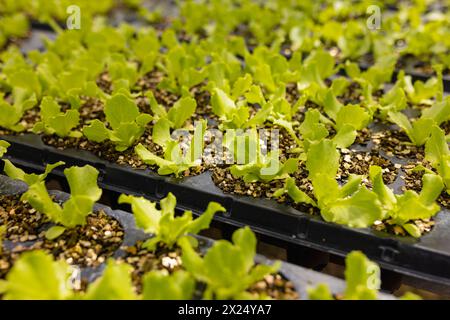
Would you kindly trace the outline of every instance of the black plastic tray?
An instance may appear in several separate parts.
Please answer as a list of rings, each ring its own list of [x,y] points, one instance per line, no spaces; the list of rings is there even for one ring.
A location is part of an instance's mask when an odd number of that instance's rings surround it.
[[[158,200],[166,196],[168,192],[174,193],[177,198],[179,208],[192,210],[196,214],[203,212],[210,201],[219,202],[227,209],[226,213],[216,215],[215,220],[237,227],[248,225],[257,233],[271,239],[284,241],[300,248],[306,247],[342,257],[354,250],[361,250],[371,259],[379,263],[381,267],[428,283],[436,290],[446,293],[450,292],[450,216],[447,210],[442,211],[435,218],[436,224],[432,231],[419,239],[396,236],[370,229],[356,229],[325,222],[320,217],[301,212],[286,205],[279,204],[272,200],[225,194],[213,183],[209,173],[183,179],[160,176],[148,170],[136,170],[107,162],[86,151],[72,150],[58,150],[43,143],[38,135],[29,135],[0,137],[12,143],[6,155],[16,164],[33,170],[42,170],[46,164],[65,161],[67,166],[89,164],[100,170],[99,183],[102,188],[118,193],[141,195],[153,200]],[[53,173],[59,176],[63,175],[63,168],[57,168]]]
[[[337,294],[342,293],[345,288],[345,282],[340,279],[282,261],[280,272],[284,277],[292,282],[301,299],[307,299],[306,287],[313,287],[321,283],[328,284],[332,293]],[[134,216],[127,212],[119,210],[113,210],[109,207],[97,203],[94,208],[95,211],[103,210],[108,215],[118,220],[124,230],[124,238],[122,246],[133,246],[137,241],[148,239],[149,235],[136,228]],[[27,186],[20,181],[12,180],[5,176],[0,175],[0,195],[17,195],[26,191]],[[98,278],[102,273],[105,267],[105,262],[96,268],[80,268],[80,277],[86,281],[91,282]],[[208,238],[197,236],[199,241],[200,251],[204,252],[215,242]],[[33,245],[31,241],[23,243],[18,242],[4,241],[3,244],[5,248],[10,250],[19,245],[26,246]],[[69,194],[59,191],[51,191],[50,193],[55,196],[56,201],[64,202],[69,198]],[[256,263],[271,264],[275,262],[261,255],[257,255],[255,259]],[[122,257],[125,253],[122,249],[118,249],[113,257],[117,258]],[[394,297],[380,292],[379,299],[394,299]]]

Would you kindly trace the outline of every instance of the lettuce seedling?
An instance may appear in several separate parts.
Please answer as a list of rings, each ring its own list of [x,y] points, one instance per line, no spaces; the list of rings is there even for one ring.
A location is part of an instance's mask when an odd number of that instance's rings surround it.
[[[407,100],[406,95],[403,89],[399,85],[398,87],[398,81],[395,86],[390,89],[380,100],[380,104],[376,106],[379,113],[379,118],[385,120],[389,112],[399,112],[407,108]]]
[[[221,121],[220,128],[225,129],[242,129],[256,127],[264,124],[272,113],[274,108],[273,104],[270,102],[266,102],[260,87],[255,85],[247,86],[247,84],[241,83],[246,78],[241,78],[236,81],[232,91],[232,97],[222,90],[218,88],[212,89],[211,104],[213,113],[219,117]],[[247,102],[259,104],[261,107],[251,119],[250,117],[250,111]],[[235,102],[240,96],[245,96],[245,100],[242,100]]]
[[[169,193],[166,198],[162,199],[160,203],[161,210],[156,209],[156,203],[152,202],[141,197],[137,197],[126,195],[121,195],[119,199],[119,204],[130,204],[136,220],[136,225],[147,233],[155,235],[143,244],[143,247],[152,251],[156,249],[159,243],[171,248],[178,243],[180,239],[190,234],[197,234],[202,230],[207,229],[214,216],[217,212],[225,212],[225,209],[217,203],[213,202],[209,203],[208,207],[204,213],[194,220],[191,211],[185,211],[182,216],[175,217],[176,199],[172,193]]]
[[[390,121],[398,125],[408,136],[411,142],[418,146],[422,146],[430,136],[432,127],[435,125],[439,126],[444,122],[450,119],[450,97],[445,100],[440,102],[437,102],[431,107],[422,111],[421,117],[416,120],[411,122],[406,115],[400,112],[388,112],[388,116]]]
[[[389,219],[392,223],[402,227],[412,236],[417,238],[421,236],[421,230],[414,224],[413,220],[420,219],[429,219],[440,211],[440,207],[435,201],[439,196],[444,186],[441,178],[437,174],[426,173],[422,179],[422,191],[418,194],[412,190],[408,190],[400,195],[394,194],[392,190],[385,185],[382,179],[382,171],[381,167],[375,166],[370,166],[370,180],[373,186],[373,190],[377,195],[383,211],[382,219]]]
[[[19,180],[25,182],[29,186],[34,185],[32,184],[43,182],[52,171],[56,168],[65,164],[64,162],[60,161],[56,163],[52,164],[48,164],[45,169],[44,173],[40,174],[29,174],[25,173],[22,169],[16,167],[12,162],[8,160],[4,160],[4,172],[12,179]]]
[[[142,281],[143,289],[142,295],[144,300],[189,300],[193,298],[196,284],[195,279],[188,272],[181,270],[176,271],[169,275],[166,270],[160,271],[156,270],[145,274]]]
[[[12,88],[11,95],[13,103],[11,104],[4,99],[4,94],[0,92],[0,126],[18,132],[23,131],[25,128],[23,124],[19,122],[26,111],[34,107],[41,96],[42,88],[40,81],[36,72],[30,68],[20,52],[20,51],[12,50],[8,52],[6,60],[3,66],[2,72],[6,77],[4,84],[9,88]]]
[[[58,103],[51,97],[44,97],[40,105],[40,109],[41,121],[36,123],[33,129],[33,132],[38,133],[43,132],[49,135],[55,134],[60,137],[74,137],[76,138],[81,137],[81,132],[72,130],[78,126],[80,118],[80,115],[78,111],[73,109],[62,112]]]
[[[99,143],[109,140],[116,145],[116,151],[124,151],[134,144],[134,142],[142,136],[145,130],[146,125],[152,120],[151,116],[147,114],[139,112],[139,109],[135,102],[122,93],[117,93],[110,99],[106,103],[104,110],[106,116],[106,120],[112,129],[108,129],[104,123],[97,119],[93,120],[89,125],[84,127],[83,132],[86,137],[91,141]]]
[[[64,260],[54,261],[52,256],[40,250],[26,252],[16,261],[4,280],[0,280],[0,292],[5,300],[63,300],[73,298],[73,291],[70,285],[69,279],[73,270]]]
[[[146,28],[138,31],[135,39],[131,39],[130,44],[131,50],[136,59],[141,62],[139,73],[143,75],[153,70],[158,56],[160,48],[160,44],[157,33],[154,29]]]
[[[128,61],[124,55],[120,53],[112,53],[107,64],[107,69],[112,81],[113,89],[114,93],[118,92],[118,88],[126,88],[127,90],[131,89],[138,80],[139,76],[136,63]]]
[[[297,82],[300,78],[300,74],[299,70],[290,70],[290,66],[286,58],[279,53],[271,50],[264,46],[258,46],[251,55],[248,51],[245,56],[246,68],[252,75],[255,82],[262,85],[267,90],[272,93],[277,91],[278,85],[279,83]]]
[[[22,132],[25,128],[23,124],[19,123],[22,118],[24,114],[27,110],[32,108],[37,102],[35,94],[27,98],[24,95],[23,99],[19,98],[18,97],[12,105],[3,99],[2,94],[0,94],[0,127],[1,127],[17,132]]]
[[[185,122],[192,117],[196,110],[197,104],[196,100],[190,97],[183,97],[176,102],[169,110],[167,114],[167,118],[171,123],[171,127],[175,129],[182,128]]]
[[[245,164],[241,165],[236,164],[230,167],[230,171],[233,176],[237,178],[242,177],[246,183],[259,181],[268,182],[277,179],[285,179],[291,174],[298,170],[298,158],[290,158],[283,162],[280,161],[280,150],[272,150],[265,155],[261,152],[261,144],[256,130],[252,130],[242,137],[235,137],[237,145],[237,161],[244,160]],[[244,157],[240,153],[245,152]]]
[[[245,183],[261,181],[264,182],[268,182],[274,180],[284,179],[290,174],[295,173],[298,169],[298,159],[294,158],[290,158],[283,163],[279,160],[280,156],[279,152],[272,151],[265,156],[265,155],[260,154],[254,162],[242,165],[234,165],[230,167],[231,174],[236,178],[242,177]]]
[[[427,141],[425,145],[425,159],[431,163],[431,164],[436,170],[440,177],[441,177],[446,188],[446,192],[450,195],[450,152],[446,138],[445,133],[442,129],[435,125],[431,130],[431,136]]]
[[[336,97],[333,88],[331,88],[324,91],[321,91],[323,95],[321,99],[321,103],[325,112],[333,121],[327,121],[336,129],[336,134],[333,140],[339,148],[344,148],[350,146],[355,140],[357,135],[357,131],[366,127],[372,119],[371,113],[359,105],[344,105],[339,102]],[[326,121],[326,118],[321,117],[321,121]]]
[[[289,178],[286,178],[284,186],[274,192],[273,197],[278,198],[282,196],[283,194],[287,194],[296,204],[301,203],[309,204],[313,206],[317,206],[317,205],[314,200],[310,198],[307,194],[298,188],[295,182],[295,179],[291,177],[287,177]]]
[[[338,39],[337,44],[339,48],[342,52],[342,57],[345,58],[355,59],[360,57],[364,55],[370,51],[372,44],[372,39],[370,31],[366,26],[365,22],[358,20],[348,20],[344,25],[341,36]]]
[[[397,83],[401,83],[402,87],[406,94],[409,101],[415,105],[420,104],[431,104],[434,97],[438,97],[438,101],[442,100],[443,90],[443,79],[442,70],[439,68],[437,68],[437,78],[433,77],[424,82],[420,80],[415,81],[413,85],[412,81],[412,77],[408,75],[405,75],[404,71],[399,72]]]
[[[22,169],[16,167],[11,161],[7,160],[3,160],[4,164],[3,170],[8,177],[15,180],[19,180],[25,182],[28,186],[44,181],[51,172],[56,168],[65,164],[64,162],[60,161],[54,164],[48,164],[42,174],[29,174],[25,173]],[[11,145],[7,142],[0,139],[0,159],[7,152],[7,148]]]
[[[242,74],[242,63],[237,57],[226,51],[220,54],[214,53],[212,57],[213,61],[205,67],[206,77],[208,79],[208,83],[204,88],[210,91],[212,87],[213,88],[219,88],[230,94],[230,85],[241,78],[238,77]]]
[[[1,140],[0,141],[0,158],[3,157],[4,154],[7,153],[7,150],[10,145],[7,141]]]
[[[158,166],[158,174],[163,175],[167,175],[174,174],[175,176],[179,176],[187,170],[191,168],[200,166],[201,163],[204,145],[204,136],[206,128],[206,121],[204,120],[197,123],[189,148],[186,151],[182,150],[178,141],[174,140],[170,137],[170,121],[163,118],[156,123],[153,132],[153,137],[154,141],[163,146],[165,150],[164,154],[164,158],[155,155],[141,144],[139,144],[135,147],[135,151],[139,158],[145,163],[149,165],[154,165]]]
[[[88,286],[86,293],[81,296],[82,299],[87,300],[136,300],[138,297],[132,284],[131,275],[132,267],[128,264],[117,262],[112,259],[108,259],[106,266],[101,277]]]
[[[168,75],[158,84],[159,88],[167,90],[176,94],[180,94],[185,89],[189,89],[194,86],[200,84],[205,78],[205,73],[204,69],[197,68],[201,65],[201,59],[195,56],[195,53],[190,52],[185,46],[178,45],[171,48],[164,57],[165,61],[164,70]]]
[[[303,149],[307,152],[310,145],[315,142],[318,142],[327,137],[329,133],[324,123],[322,123],[322,114],[316,109],[309,109],[305,114],[305,118],[299,128],[299,131],[303,140]]]
[[[218,88],[214,88],[212,91],[211,101],[212,109],[213,113],[218,116],[223,124],[224,129],[229,128],[242,128],[248,121],[249,115],[250,117],[249,109],[246,103],[241,103],[237,106],[235,102],[222,90]]]
[[[50,228],[46,233],[46,237],[50,239],[58,238],[67,228],[73,228],[77,226],[85,224],[87,216],[92,212],[94,205],[101,197],[102,191],[97,185],[97,179],[99,172],[93,167],[87,165],[83,167],[72,167],[64,170],[71,192],[71,197],[62,206],[52,200],[43,181],[38,181],[28,187],[30,188],[22,195],[22,200],[28,201],[33,208],[47,216],[50,220],[58,225]]]
[[[7,39],[14,37],[20,37],[18,38],[24,37],[28,34],[30,25],[29,21],[27,17],[24,13],[20,12],[16,12],[9,15],[3,15],[0,21],[0,31],[4,35],[0,36],[0,47],[3,47],[2,38],[3,36]]]
[[[378,292],[381,283],[380,276],[380,268],[376,263],[371,261],[360,251],[353,251],[348,254],[345,261],[346,267],[345,272],[346,288],[343,294],[343,299],[348,300],[376,300]],[[321,284],[314,288],[307,288],[308,294],[310,300],[335,300],[327,284]]]
[[[313,89],[316,87],[323,88],[327,87],[324,80],[332,75],[336,73],[335,66],[335,59],[327,52],[323,50],[317,50],[310,54],[305,60],[300,71],[301,76],[298,82],[298,89],[303,90],[308,88]]]
[[[393,55],[387,55],[376,61],[377,62],[367,69],[367,71],[362,72],[359,67],[358,64],[349,62],[347,61],[345,65],[345,70],[348,76],[354,80],[362,84],[367,82],[373,90],[377,90],[383,87],[384,84],[391,81],[392,75],[394,71],[396,62],[396,57]]]
[[[255,265],[254,259],[256,254],[257,239],[249,227],[245,227],[234,232],[231,243],[225,240],[216,241],[203,258],[194,250],[190,242],[186,239],[183,239],[179,242],[183,252],[182,257],[183,266],[200,282],[206,283],[207,287],[204,293],[204,299],[242,299],[255,298],[245,290],[258,281],[262,280],[267,275],[277,272],[280,266],[279,261],[272,266],[264,265]]]
[[[351,175],[346,183],[341,187],[335,179],[339,165],[339,153],[334,142],[327,139],[325,139],[317,143],[312,144],[307,153],[307,157],[306,166],[309,172],[309,178],[313,184],[314,192],[322,217],[327,221],[345,225],[356,228],[362,228],[370,226],[376,221],[381,219],[382,215],[381,205],[376,194],[372,191],[368,190],[365,186],[361,186],[362,176]]]

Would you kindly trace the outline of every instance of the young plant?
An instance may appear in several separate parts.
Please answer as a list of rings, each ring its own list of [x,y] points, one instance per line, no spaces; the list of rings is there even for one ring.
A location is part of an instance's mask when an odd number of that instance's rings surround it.
[[[441,177],[446,189],[446,193],[450,194],[450,152],[444,131],[437,126],[434,126],[431,130],[431,136],[427,141],[425,145],[425,159],[431,163],[431,164],[436,170],[440,177]]]
[[[65,164],[64,162],[60,161],[54,164],[48,164],[45,169],[44,173],[40,174],[29,174],[25,173],[22,169],[16,167],[11,161],[7,160],[3,160],[4,162],[4,172],[12,179],[19,180],[25,182],[29,186],[34,185],[32,184],[43,182],[52,171],[56,168]]]
[[[132,284],[131,275],[132,268],[128,264],[115,262],[113,259],[108,259],[106,266],[101,277],[89,285],[85,294],[81,295],[81,298],[85,300],[136,300],[138,297]]]
[[[384,84],[391,81],[392,75],[394,71],[396,62],[396,56],[392,55],[387,55],[381,58],[366,71],[362,72],[359,67],[358,64],[349,62],[347,61],[345,65],[345,70],[348,76],[354,80],[361,84],[367,83],[373,90],[377,90],[383,87]]]
[[[175,176],[179,176],[191,168],[198,167],[201,165],[204,143],[204,136],[206,129],[206,121],[201,121],[197,123],[188,150],[182,150],[178,141],[172,139],[170,133],[170,122],[160,119],[153,129],[153,139],[159,144],[164,146],[164,158],[155,155],[141,144],[139,144],[135,147],[135,151],[139,158],[145,163],[149,165],[154,165],[158,166],[158,174],[163,175],[167,175],[174,174]]]
[[[44,181],[37,181],[29,186],[29,189],[22,196],[22,200],[28,201],[33,208],[47,216],[56,225],[47,230],[46,235],[47,239],[54,239],[58,237],[68,228],[73,228],[77,226],[85,224],[87,216],[92,212],[94,205],[101,197],[102,191],[97,185],[98,172],[94,167],[88,166],[82,167],[73,167],[63,170],[70,187],[71,193],[70,197],[62,206],[54,202],[48,192]]]
[[[237,105],[224,91],[218,88],[214,88],[212,91],[211,104],[213,113],[219,117],[222,123],[223,129],[230,128],[240,128],[245,127],[250,117],[249,108],[245,101]]]
[[[360,251],[353,251],[347,255],[345,262],[346,267],[345,272],[346,288],[344,292],[336,297],[332,294],[327,284],[320,284],[314,288],[307,288],[308,296],[310,300],[333,300],[337,299],[342,300],[376,300],[377,298],[381,283],[380,272],[379,266],[374,262],[370,260]],[[421,296],[408,292],[401,297],[402,300],[421,300]]]
[[[260,87],[252,84],[252,79],[250,75],[246,74],[246,76],[239,78],[235,83],[231,92],[231,96],[221,89],[216,87],[211,90],[212,94],[211,101],[212,109],[213,113],[219,117],[221,121],[220,128],[225,129],[243,129],[261,126],[267,121],[274,110],[274,106],[271,102],[267,102],[263,95]],[[254,116],[250,118],[250,110],[248,103],[258,104],[262,107],[256,112]],[[245,96],[245,99],[237,101],[241,96]]]
[[[295,178],[289,177],[285,179],[285,183],[283,187],[275,191],[273,195],[274,198],[278,198],[285,194],[287,194],[296,204],[301,203],[303,203],[308,204],[313,206],[317,206],[316,202],[312,199],[304,192],[298,188],[295,182]]]
[[[346,288],[342,296],[342,299],[347,300],[376,300],[378,292],[381,283],[380,276],[380,269],[378,265],[370,260],[360,251],[354,251],[347,255],[345,262],[346,266],[345,274]],[[307,288],[308,294],[310,300],[334,300],[334,297],[326,284],[321,284],[314,288]]]
[[[192,300],[194,293],[196,284],[195,280],[190,273],[182,270],[178,270],[171,274],[168,274],[167,271],[152,271],[144,275],[142,282],[143,288],[142,296],[143,300]]]
[[[155,235],[144,243],[143,247],[151,251],[156,250],[158,245],[162,244],[170,248],[176,245],[181,239],[191,234],[197,234],[202,230],[207,229],[215,213],[227,211],[222,206],[214,202],[210,202],[204,214],[194,220],[191,211],[186,211],[180,216],[175,217],[176,200],[175,196],[171,192],[160,202],[161,210],[156,209],[156,203],[152,202],[141,197],[137,197],[126,195],[121,195],[119,199],[120,204],[126,203],[131,205],[132,211],[135,217],[137,226],[142,229],[147,233]]]
[[[303,90],[307,89],[315,92],[319,88],[327,88],[324,80],[336,73],[335,66],[335,59],[327,52],[323,50],[314,51],[306,58],[301,67],[300,74],[301,76],[297,84],[299,90]]]
[[[28,64],[18,49],[13,49],[8,51],[5,55],[2,71],[3,76],[0,85],[8,91],[2,88],[2,92],[10,92],[10,96],[8,100],[4,98],[4,93],[0,93],[0,126],[13,131],[20,132],[26,128],[20,121],[26,111],[34,107],[40,98],[42,93],[42,86],[37,74]]]
[[[370,166],[370,180],[373,186],[373,190],[377,195],[383,210],[382,218],[390,221],[389,223],[401,226],[404,229],[412,236],[417,238],[421,236],[421,230],[414,224],[414,220],[419,219],[429,219],[440,211],[440,207],[435,201],[439,196],[444,186],[441,178],[437,175],[433,173],[426,173],[422,179],[423,186],[419,194],[412,190],[408,190],[400,195],[395,194],[392,190],[385,185],[382,179],[382,171],[381,167],[375,166]]]
[[[423,146],[431,134],[431,130],[434,125],[440,126],[444,122],[450,119],[450,97],[445,100],[440,102],[436,102],[432,107],[423,110],[421,117],[416,120],[411,122],[406,115],[400,112],[388,112],[388,116],[390,121],[398,125],[408,136],[412,143],[418,146]]]
[[[29,33],[30,24],[28,19],[26,15],[22,12],[18,11],[7,15],[2,15],[2,18],[0,22],[0,47],[3,47],[7,40],[8,39],[16,37],[21,38],[25,37]]]
[[[205,69],[201,68],[203,65],[202,61],[205,58],[201,52],[200,57],[196,56],[199,50],[196,52],[190,52],[194,50],[185,46],[177,44],[171,48],[164,57],[165,62],[163,66],[167,76],[163,79],[159,85],[159,88],[172,92],[179,95],[183,90],[188,90],[192,87],[202,82],[205,78]]]
[[[55,134],[60,137],[74,137],[76,138],[81,137],[81,132],[72,130],[77,127],[79,123],[80,117],[79,111],[74,109],[67,110],[66,112],[62,112],[61,108],[54,98],[50,97],[44,97],[40,105],[40,109],[41,121],[36,123],[33,129],[33,132],[38,133],[43,132],[49,135]]]
[[[336,131],[336,135],[333,139],[338,147],[343,148],[350,146],[355,140],[357,135],[357,131],[366,127],[372,119],[372,114],[359,105],[351,105],[353,104],[343,105],[338,101],[332,88],[323,91],[322,101],[322,105],[325,112],[333,121],[328,121],[328,123],[332,125]],[[321,117],[321,120],[326,122],[326,118]]]
[[[0,127],[13,131],[18,132],[24,131],[25,129],[24,125],[20,122],[25,112],[33,107],[37,102],[36,98],[34,95],[31,97],[21,101],[20,99],[15,100],[15,103],[11,105],[11,104],[4,100],[0,93]]]
[[[304,142],[302,143],[304,151],[307,152],[311,144],[316,142],[320,142],[324,138],[328,137],[329,133],[323,121],[323,117],[321,113],[316,109],[309,109],[305,114],[305,118],[299,128],[299,131]]]
[[[212,247],[207,252],[203,258],[193,249],[191,244],[186,238],[179,241],[183,251],[182,258],[183,266],[199,281],[206,283],[207,287],[204,294],[205,299],[250,299],[255,298],[245,290],[258,281],[262,280],[266,275],[276,273],[281,264],[277,263],[271,266],[265,265],[255,265],[254,259],[256,254],[256,247],[257,241],[253,232],[247,227],[235,231],[232,237],[233,243],[223,240],[216,241]]]
[[[83,132],[86,137],[91,141],[101,143],[108,140],[115,144],[117,151],[124,151],[134,144],[134,142],[142,136],[145,130],[146,125],[152,120],[151,116],[147,114],[139,112],[139,109],[135,102],[122,93],[117,93],[110,99],[106,103],[104,111],[106,116],[106,120],[112,129],[108,129],[104,123],[97,119],[93,120],[89,125],[84,127]]]
[[[3,157],[4,154],[7,153],[7,150],[10,145],[9,143],[3,140],[0,140],[0,158]]]
[[[246,163],[242,165],[235,165],[231,166],[230,171],[233,176],[238,178],[242,177],[245,182],[254,182],[259,181],[268,182],[277,179],[283,179],[298,170],[298,159],[294,158],[287,159],[283,164],[280,160],[280,154],[279,150],[272,150],[265,155],[261,151],[260,141],[256,130],[252,130],[242,137],[235,137],[237,144],[237,156],[238,162],[241,158]]]
[[[5,300],[63,300],[73,298],[73,291],[70,284],[70,277],[73,271],[72,269],[64,260],[54,261],[52,256],[40,250],[26,252],[16,261],[4,280],[0,280],[0,292]]]
[[[275,51],[271,51],[268,47],[262,46],[258,46],[252,54],[246,52],[245,60],[246,64],[246,68],[251,74],[255,82],[256,83],[261,85],[270,93],[276,92],[279,84],[281,83],[296,82],[301,78],[301,72],[295,67],[293,71],[287,59],[279,53]],[[324,69],[320,69],[321,72]]]
[[[48,164],[45,169],[44,173],[40,174],[29,174],[25,173],[22,169],[16,167],[11,161],[7,160],[3,160],[4,164],[3,170],[6,175],[12,179],[17,180],[23,181],[29,186],[44,181],[51,172],[57,167],[64,165],[65,163],[61,161],[54,164]],[[7,148],[11,145],[7,142],[0,139],[0,158],[7,152]]]
[[[370,226],[376,221],[382,218],[382,209],[376,193],[367,189],[364,185],[361,185],[362,180],[362,176],[351,175],[346,184],[340,186],[336,180],[336,176],[339,165],[339,153],[334,142],[328,139],[324,139],[318,143],[312,144],[309,149],[307,155],[306,167],[309,172],[309,178],[313,184],[314,192],[322,217],[327,221],[345,225],[356,228],[362,228]]]
[[[396,85],[398,84],[404,91],[408,100],[415,105],[426,104],[432,104],[432,99],[435,97],[442,97],[443,93],[442,84],[443,86],[442,70],[437,69],[438,78],[433,77],[424,82],[420,80],[415,81],[413,85],[412,81],[412,77],[408,75],[405,75],[404,71],[399,72],[398,79]]]

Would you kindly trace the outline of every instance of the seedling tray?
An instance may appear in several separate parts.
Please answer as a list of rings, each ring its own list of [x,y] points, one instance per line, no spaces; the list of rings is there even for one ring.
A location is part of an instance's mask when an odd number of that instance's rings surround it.
[[[314,287],[321,283],[327,283],[332,293],[337,294],[342,293],[345,289],[345,282],[340,279],[311,270],[288,263],[282,262],[280,270],[280,274],[293,283],[294,286],[301,299],[307,299],[307,294],[306,289],[311,286]],[[124,238],[121,246],[132,246],[138,241],[148,239],[149,235],[136,228],[134,216],[130,213],[119,210],[113,210],[109,207],[99,204],[95,204],[94,211],[103,211],[109,216],[115,218],[121,225],[124,230]],[[0,195],[18,195],[26,191],[27,186],[20,181],[12,180],[5,176],[0,175]],[[94,281],[101,275],[105,267],[105,262],[99,266],[94,268],[80,268],[80,277],[89,283]],[[196,236],[199,241],[199,248],[201,252],[205,252],[215,242],[207,237]],[[29,246],[33,244],[33,241],[19,242],[4,241],[3,244],[6,249],[11,250],[18,245]],[[50,192],[54,197],[55,201],[64,202],[69,198],[69,194],[59,191],[52,191]],[[256,255],[255,263],[271,264],[275,262],[261,255]],[[114,258],[119,258],[125,255],[124,249],[118,249],[113,255]],[[380,292],[379,299],[393,299],[393,297]]]
[[[183,179],[160,176],[148,170],[137,170],[107,162],[88,152],[70,149],[66,150],[58,150],[44,144],[39,136],[31,134],[19,136],[6,136],[1,138],[11,143],[7,156],[16,164],[33,170],[42,170],[46,164],[65,161],[67,166],[91,164],[100,171],[99,184],[102,188],[118,193],[141,195],[153,200],[160,200],[171,191],[177,198],[179,208],[192,210],[196,214],[204,211],[210,201],[219,202],[227,209],[226,213],[216,215],[215,220],[237,227],[248,225],[257,233],[271,239],[283,241],[302,248],[306,247],[342,257],[354,250],[361,250],[371,259],[379,263],[381,267],[425,282],[442,292],[450,292],[450,216],[448,210],[444,210],[435,217],[435,225],[432,231],[421,238],[402,237],[371,229],[355,229],[326,222],[320,218],[268,199],[257,199],[244,196],[237,196],[223,193],[213,182],[209,173]],[[54,171],[56,175],[63,176],[62,168]],[[400,188],[398,178],[394,190]]]

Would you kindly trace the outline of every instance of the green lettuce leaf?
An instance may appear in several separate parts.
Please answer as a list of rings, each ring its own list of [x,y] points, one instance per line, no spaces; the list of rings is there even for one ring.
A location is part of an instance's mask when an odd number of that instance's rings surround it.
[[[393,223],[403,227],[408,233],[414,237],[420,237],[421,233],[412,221],[418,219],[429,219],[440,211],[440,207],[435,201],[439,196],[444,186],[441,177],[435,174],[429,173],[424,174],[422,181],[423,187],[419,194],[412,190],[408,190],[399,195],[393,193],[389,188],[385,186],[382,179],[381,168],[376,166],[371,166],[370,171],[370,179],[373,186],[373,190],[377,195],[382,205],[383,214],[382,215],[383,219],[389,218]]]
[[[52,171],[56,168],[60,166],[65,165],[65,163],[61,161],[54,164],[48,164],[45,169],[44,173],[40,174],[29,174],[25,173],[22,169],[18,168],[12,164],[9,160],[4,160],[5,165],[4,166],[4,171],[11,179],[20,180],[24,182],[30,186],[36,183],[43,182]]]
[[[137,226],[142,229],[147,233],[151,233],[155,236],[149,240],[143,245],[150,250],[154,250],[159,243],[163,243],[169,247],[173,247],[179,239],[188,234],[196,234],[203,230],[208,228],[210,223],[217,212],[225,212],[225,209],[217,203],[213,202],[209,203],[208,207],[204,213],[194,220],[191,211],[186,211],[180,216],[175,217],[176,197],[170,192],[167,197],[161,200],[161,210],[158,210],[155,203],[140,197],[121,195],[119,199],[120,204],[126,203],[131,205],[133,214],[135,215]]]
[[[28,191],[22,195],[22,200],[27,200],[34,209],[48,216],[51,221],[58,223],[67,228],[73,228],[76,226],[85,224],[87,216],[92,212],[94,205],[101,197],[102,191],[97,185],[98,170],[90,166],[83,167],[73,167],[64,170],[71,192],[70,198],[61,206],[53,201],[49,194],[43,181],[36,182],[29,187]]]
[[[65,112],[61,112],[61,108],[58,104],[53,98],[49,97],[44,97],[41,102],[40,107],[41,121],[36,123],[33,129],[34,133],[44,132],[50,135],[55,134],[61,137],[80,137],[81,133],[77,131],[72,130],[77,127],[79,123],[80,117],[78,110],[71,109]]]
[[[311,300],[334,300],[334,298],[327,284],[320,284],[317,287],[313,288],[309,287],[307,288],[308,298]]]
[[[380,280],[380,269],[378,265],[370,260],[361,252],[357,251],[354,251],[346,256],[346,264],[345,277],[347,286],[343,297],[347,300],[375,300],[377,297],[377,292],[380,288],[381,281]]]
[[[3,157],[4,154],[7,153],[7,150],[10,145],[9,143],[3,140],[0,140],[0,158]]]
[[[117,151],[124,151],[134,144],[144,133],[146,125],[153,119],[150,115],[143,113],[141,114],[135,102],[122,93],[117,93],[110,99],[106,103],[104,111],[106,116],[106,119],[112,129],[108,129],[105,124],[97,119],[93,120],[89,125],[83,128],[83,133],[89,140],[100,143],[108,139],[114,143]]]
[[[190,119],[195,112],[197,105],[196,100],[190,97],[184,97],[177,101],[170,109],[167,115],[169,120],[172,122],[172,128],[178,129],[182,127],[186,120]]]
[[[170,275],[162,271],[153,271],[146,274],[143,278],[143,300],[188,300],[192,299],[195,289],[195,280],[187,271],[179,270]]]
[[[131,274],[132,268],[128,264],[115,262],[113,259],[109,259],[101,277],[88,286],[86,293],[82,297],[86,300],[136,300],[137,296],[131,280]]]
[[[295,179],[291,177],[288,177],[285,181],[285,183],[283,187],[275,191],[273,195],[276,199],[284,194],[290,195],[288,196],[296,203],[302,203],[309,204],[313,206],[317,206],[317,205],[314,200],[309,197],[306,193],[301,190],[296,186]]]
[[[54,261],[50,255],[42,251],[25,252],[15,263],[6,278],[6,282],[2,285],[4,293],[3,298],[7,300],[64,300],[73,297],[73,292],[69,280],[72,271],[68,264],[62,260],[58,261]]]
[[[207,252],[203,258],[193,249],[191,243],[185,238],[180,241],[180,245],[183,251],[182,259],[184,267],[198,280],[207,284],[207,288],[204,295],[205,299],[231,299],[240,297],[251,285],[258,281],[263,279],[266,275],[277,272],[281,264],[276,263],[272,266],[262,265],[255,265],[254,260],[256,252],[256,238],[250,228],[246,227],[236,231],[232,237],[233,243],[223,240],[216,241],[212,247]]]

